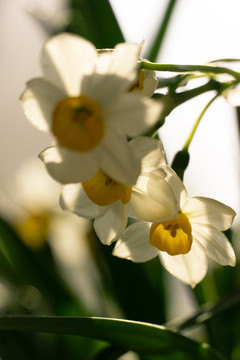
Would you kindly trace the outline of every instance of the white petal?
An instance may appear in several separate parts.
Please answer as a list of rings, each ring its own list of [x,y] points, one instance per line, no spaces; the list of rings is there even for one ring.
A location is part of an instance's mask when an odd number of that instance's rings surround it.
[[[142,44],[130,43],[121,43],[116,46],[113,52],[109,53],[105,53],[99,56],[97,67],[97,72],[112,74],[114,74],[120,77],[125,78],[129,80],[129,82],[133,81],[136,77],[137,69],[139,66],[138,62],[142,46]],[[104,67],[103,56],[106,63]]]
[[[226,265],[235,266],[236,262],[235,254],[232,246],[225,235],[220,231],[214,227],[209,225],[208,225],[197,223],[192,226],[192,230],[193,238],[198,240],[203,246],[208,256],[218,263],[222,265]]]
[[[139,219],[151,222],[162,221],[168,220],[177,217],[177,204],[173,193],[171,188],[168,184],[163,177],[164,173],[160,170],[156,170],[149,173],[143,173],[138,177],[137,184],[133,187],[132,191],[132,195],[131,202],[132,209],[135,214]]]
[[[112,125],[113,126],[118,127],[121,132],[126,134],[131,137],[135,136],[140,135],[145,132],[159,120],[163,107],[161,102],[146,98],[133,93],[127,93],[119,97],[118,101],[112,104],[112,106],[105,109],[105,116]]]
[[[197,241],[194,241],[191,248],[190,252],[184,255],[178,255],[172,256],[164,252],[160,252],[159,256],[162,264],[166,269],[167,271],[178,279],[194,288],[205,276],[208,268],[207,256],[202,247]]]
[[[98,74],[104,74],[109,73],[109,69],[113,60],[112,57],[116,56],[115,55],[115,50],[113,49],[97,49],[98,57],[96,61],[96,65],[95,70]]]
[[[95,151],[96,156],[99,162],[99,167],[103,169],[107,174],[115,180],[123,184],[130,185],[135,184],[138,176],[140,172],[140,162],[133,152],[133,151],[128,145],[126,138],[122,136],[110,128],[105,128],[105,136],[99,147]]]
[[[239,85],[236,87],[225,91],[224,96],[229,103],[234,106],[240,106],[240,87]]]
[[[61,90],[44,79],[42,78],[37,78],[32,80],[27,83],[27,87],[21,96],[20,99],[22,103],[24,113],[30,122],[40,130],[45,131],[49,131],[51,128],[52,118],[52,114],[56,104],[67,95]]]
[[[147,97],[151,97],[154,93],[155,89],[156,90],[158,82],[155,71],[147,70],[142,70],[144,71],[144,75],[143,86],[142,90],[139,89],[133,90],[134,92],[142,95]]]
[[[75,96],[79,95],[80,89],[80,84],[83,76],[92,73],[97,57],[97,53],[95,48],[92,43],[76,35],[64,33],[57,35],[48,40],[44,46],[41,60],[44,73],[47,79],[66,91],[71,96]]]
[[[105,121],[106,113],[105,108],[112,108],[113,104],[119,101],[119,97],[125,92],[127,87],[129,83],[128,79],[119,77],[115,74],[100,74],[94,73],[89,76],[85,76],[82,81],[82,91],[81,89],[82,94],[95,100],[98,102],[102,110],[104,119]]]
[[[132,79],[137,76],[138,60],[141,48],[141,45],[124,43],[117,46],[115,50],[102,52],[98,53],[98,55],[95,72],[92,76],[87,76],[83,79],[82,86],[82,93],[85,95],[95,99],[100,104],[102,108],[110,107],[111,108],[114,103],[118,101],[117,97],[128,91]]]
[[[106,245],[110,245],[114,241],[118,239],[126,227],[127,223],[129,205],[123,205],[120,200],[108,207],[108,211],[105,212],[105,214],[94,221],[94,227],[95,231],[102,243]]]
[[[156,72],[154,71],[145,70],[144,72],[144,76],[143,87],[141,94],[148,97],[151,97],[156,89],[158,84],[158,81],[156,76]]]
[[[191,223],[195,223],[210,224],[220,230],[223,231],[227,230],[231,225],[236,214],[234,210],[220,202],[213,199],[201,197],[194,197],[185,202],[182,208],[182,212],[188,216],[191,222]]]
[[[166,165],[166,159],[162,144],[159,140],[151,138],[144,136],[138,136],[129,142],[129,146],[132,147],[141,160],[141,171],[144,172],[149,172],[158,168]]]
[[[174,194],[176,200],[180,209],[182,208],[183,204],[187,201],[188,197],[187,192],[183,183],[181,180],[172,168],[168,166],[167,166],[165,167],[164,168],[164,172],[166,173],[165,180],[167,181],[171,188]]]
[[[127,259],[137,263],[141,262],[145,262],[157,256],[159,252],[154,246],[149,245],[149,225],[144,222],[139,222],[129,226],[123,234],[121,238],[117,242],[113,251],[113,255],[118,257]]]
[[[98,169],[98,165],[94,156],[91,152],[89,153],[81,153],[69,151],[60,147],[56,146],[52,146],[45,149],[39,154],[39,158],[44,162],[48,172],[55,180],[63,184],[72,183],[77,183],[82,182],[88,180],[93,177]]]
[[[64,186],[61,194],[60,201],[60,205],[63,210],[68,210],[82,217],[87,218],[95,218],[103,214],[105,207],[101,207],[93,203],[87,196],[81,184],[69,184]]]

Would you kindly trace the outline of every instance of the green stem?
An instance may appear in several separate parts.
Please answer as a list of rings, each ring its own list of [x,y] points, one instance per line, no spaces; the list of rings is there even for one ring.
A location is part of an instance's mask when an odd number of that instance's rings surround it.
[[[155,63],[148,61],[141,61],[141,65],[142,69],[145,69],[159,71],[163,71],[179,73],[185,73],[198,72],[206,74],[228,74],[232,76],[239,81],[240,81],[240,73],[230,69],[224,67],[220,67],[205,65],[190,65],[168,64],[161,64]]]
[[[199,325],[204,323],[215,317],[228,310],[240,304],[240,292],[239,290],[235,292],[235,293],[228,297],[218,302],[218,303],[199,312],[193,316],[181,323],[168,326],[167,323],[165,326],[170,329],[176,331],[180,331],[191,326],[195,325]]]
[[[219,95],[220,94],[217,94],[210,100],[201,112],[197,119],[196,123],[195,123],[193,128],[183,148],[184,150],[188,150],[190,144],[192,140],[198,126],[203,116],[207,110],[213,102]]]
[[[174,102],[175,106],[175,107],[180,105],[185,102],[191,99],[208,91],[215,90],[217,90],[218,93],[222,91],[221,88],[222,85],[214,80],[210,80],[210,81],[203,85],[193,89],[177,93],[169,94],[169,96],[171,96]]]
[[[147,57],[150,61],[155,61],[162,45],[163,40],[166,33],[167,26],[169,25],[169,21],[173,11],[175,5],[177,0],[170,0],[164,15],[163,20],[160,27],[153,45]]]

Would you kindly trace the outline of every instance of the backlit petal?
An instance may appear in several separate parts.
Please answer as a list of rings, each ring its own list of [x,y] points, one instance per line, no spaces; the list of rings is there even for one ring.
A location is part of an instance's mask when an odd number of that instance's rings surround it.
[[[205,276],[207,271],[208,265],[207,256],[204,250],[201,245],[196,241],[194,241],[191,249],[189,253],[182,255],[178,255],[172,256],[162,251],[159,256],[162,264],[168,272],[183,282],[193,287],[201,281]]]
[[[81,91],[84,95],[89,97],[97,101],[101,107],[103,111],[104,120],[107,116],[104,111],[105,108],[112,107],[114,103],[119,101],[119,97],[125,92],[127,87],[129,83],[128,79],[119,77],[115,74],[100,74],[96,73],[84,77],[82,81],[82,87]]]
[[[60,201],[60,205],[63,210],[68,210],[82,217],[87,218],[96,218],[104,213],[105,207],[101,207],[95,204],[90,200],[88,198],[81,184],[69,184],[64,186],[61,194]]]
[[[95,48],[92,43],[76,35],[63,33],[53,37],[45,43],[42,53],[42,65],[45,77],[59,87],[65,90],[69,95],[74,96],[79,95],[82,76],[92,73],[95,65],[95,61],[97,57],[97,53]]]
[[[143,222],[139,222],[129,226],[123,234],[121,238],[118,240],[113,251],[113,255],[118,257],[127,259],[137,263],[141,262],[145,262],[157,256],[159,252],[154,246],[149,245],[149,224]]]
[[[142,95],[147,97],[151,97],[154,93],[155,89],[156,90],[158,82],[155,71],[147,70],[140,70],[143,71],[143,76],[144,74],[142,88],[134,88],[133,90],[134,92]]]
[[[114,241],[116,241],[125,229],[127,224],[128,210],[129,204],[123,205],[120,200],[109,206],[109,210],[105,212],[105,214],[94,221],[94,228],[98,236],[102,243],[106,245],[110,245]]]
[[[103,108],[108,106],[112,107],[114,103],[119,101],[117,97],[123,93],[128,91],[129,86],[131,82],[137,75],[137,69],[139,66],[138,60],[141,49],[141,45],[128,43],[118,44],[115,50],[102,52],[100,50],[96,63],[96,68],[93,76],[85,76],[82,83],[82,93],[87,96],[94,98]]]
[[[172,168],[168,166],[167,165],[164,169],[164,170],[166,174],[165,178],[168,183],[170,186],[174,194],[176,200],[178,204],[179,210],[180,210],[185,202],[188,198],[187,192],[183,183],[181,180]]]
[[[119,77],[126,78],[130,82],[134,80],[136,76],[137,69],[139,66],[138,62],[142,46],[142,44],[130,43],[122,43],[117,45],[113,51],[110,54],[106,52],[99,56],[99,58],[97,61],[97,72],[103,73],[114,74]]]
[[[228,89],[224,94],[224,96],[229,103],[234,106],[240,106],[240,87],[239,85],[233,88]]]
[[[164,106],[161,102],[146,98],[133,93],[127,93],[119,97],[118,101],[113,104],[105,110],[106,119],[108,118],[112,125],[113,126],[117,126],[121,132],[126,134],[132,137],[143,134],[145,132],[158,121],[163,110]]]
[[[120,135],[116,132],[110,128],[105,128],[105,136],[100,146],[95,149],[95,154],[98,159],[99,163],[99,167],[103,169],[111,178],[123,184],[128,185],[136,184],[136,180],[140,172],[140,163],[130,147],[127,145],[127,141],[125,137]]]
[[[155,139],[143,136],[138,136],[129,142],[129,146],[132,147],[141,160],[141,171],[144,172],[149,172],[158,168],[161,166],[165,166],[166,164],[166,160],[165,155],[162,144],[161,142]]]
[[[68,150],[57,146],[53,146],[47,148],[40,153],[39,157],[45,164],[47,170],[52,177],[57,181],[63,184],[70,183],[78,183],[89,179],[94,176],[98,168],[98,165],[94,156],[90,153],[84,153],[68,151]]]
[[[51,131],[52,115],[53,111],[57,103],[61,100],[66,96],[64,92],[44,79],[42,78],[37,78],[27,82],[27,87],[25,91],[21,95],[20,99],[22,103],[24,113],[30,122],[40,130],[45,131]]]
[[[132,196],[131,203],[133,211],[137,217],[143,220],[152,222],[159,221],[163,221],[177,217],[177,204],[172,190],[168,184],[163,177],[164,172],[160,170],[156,170],[149,173],[142,173],[139,177],[136,185],[132,189]]]
[[[236,214],[234,210],[220,202],[213,199],[201,197],[194,197],[185,202],[182,208],[183,213],[187,215],[192,223],[210,224],[220,230],[223,231],[227,230],[231,225]]]
[[[210,225],[203,224],[197,223],[192,226],[192,231],[194,239],[197,239],[201,243],[205,250],[208,256],[218,263],[222,265],[226,265],[235,266],[236,262],[235,254],[232,246],[225,235],[220,231],[214,227]]]

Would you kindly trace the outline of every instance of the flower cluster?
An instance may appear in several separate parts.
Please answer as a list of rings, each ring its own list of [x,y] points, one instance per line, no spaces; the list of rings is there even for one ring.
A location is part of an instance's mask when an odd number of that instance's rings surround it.
[[[145,136],[146,132],[155,126],[166,111],[163,98],[151,99],[157,86],[156,72],[140,69],[140,59],[141,45],[130,43],[120,44],[111,50],[98,50],[88,41],[75,35],[63,33],[52,38],[46,43],[42,51],[41,60],[44,76],[29,81],[21,97],[24,113],[31,123],[41,130],[51,132],[55,143],[42,151],[39,156],[45,165],[48,172],[54,179],[63,185],[60,201],[61,207],[85,218],[94,219],[94,228],[102,243],[108,245],[115,243],[113,255],[136,262],[144,262],[158,255],[163,266],[174,276],[193,287],[202,280],[206,273],[208,265],[208,257],[222,265],[235,265],[235,255],[232,247],[223,232],[231,226],[235,213],[231,208],[215,200],[201,197],[188,198],[185,187],[177,175],[167,164],[162,144],[159,140]],[[127,225],[131,217],[131,225]]]

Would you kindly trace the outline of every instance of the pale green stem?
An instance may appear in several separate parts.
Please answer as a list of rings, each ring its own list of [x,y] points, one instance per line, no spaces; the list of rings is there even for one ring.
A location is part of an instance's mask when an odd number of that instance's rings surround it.
[[[197,119],[196,123],[195,123],[193,128],[183,148],[183,150],[188,150],[190,144],[192,140],[198,126],[202,118],[206,111],[212,103],[219,95],[220,94],[217,94],[210,100],[201,112],[198,118]]]
[[[237,80],[240,81],[240,73],[230,69],[224,67],[220,67],[204,65],[189,65],[167,64],[161,64],[155,63],[148,61],[141,61],[141,65],[142,69],[145,69],[159,71],[163,71],[179,73],[187,73],[198,72],[206,74],[228,74],[232,76]]]

